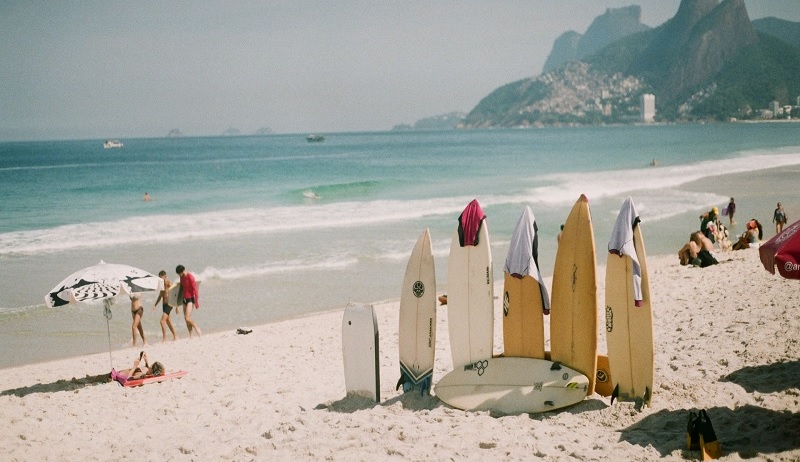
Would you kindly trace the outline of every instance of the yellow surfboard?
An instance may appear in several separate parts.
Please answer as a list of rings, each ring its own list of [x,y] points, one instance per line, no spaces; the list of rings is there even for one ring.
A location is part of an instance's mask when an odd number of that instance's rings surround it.
[[[503,329],[504,357],[524,357],[545,359],[544,311],[550,308],[548,294],[543,284],[538,266],[538,244],[536,236],[536,225],[531,208],[526,206],[517,224],[510,243],[509,252],[504,266],[503,317]]]
[[[571,210],[565,223],[559,243],[555,261],[551,297],[551,318],[550,322],[551,354],[552,361],[557,361],[579,372],[589,378],[588,394],[593,394],[597,367],[597,333],[598,309],[595,243],[588,199],[582,194]]]
[[[615,388],[614,396],[622,400],[642,400],[645,405],[650,405],[652,397],[654,374],[654,350],[653,323],[648,274],[646,263],[646,254],[640,225],[633,228],[633,241],[637,257],[641,270],[641,306],[635,306],[633,279],[634,265],[631,257],[609,254],[606,269],[605,307],[606,317],[605,327],[610,368],[613,372]]]
[[[504,357],[524,357],[544,359],[544,323],[542,305],[542,297],[538,281],[529,275],[519,278],[505,272],[503,303],[503,327]]]

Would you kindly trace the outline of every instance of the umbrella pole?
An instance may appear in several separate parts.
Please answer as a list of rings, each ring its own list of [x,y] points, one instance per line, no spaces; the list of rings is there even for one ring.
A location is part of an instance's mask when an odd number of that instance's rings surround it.
[[[110,368],[113,369],[113,363],[111,342],[110,331],[110,320],[112,316],[111,310],[110,308],[113,303],[112,299],[106,298],[104,302],[105,307],[104,312],[107,322],[108,344],[109,348],[109,352]]]

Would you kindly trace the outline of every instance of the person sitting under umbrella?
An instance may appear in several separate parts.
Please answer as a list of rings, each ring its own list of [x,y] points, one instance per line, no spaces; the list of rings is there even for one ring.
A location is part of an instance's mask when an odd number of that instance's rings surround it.
[[[141,379],[150,376],[159,376],[164,374],[164,367],[160,362],[156,362],[150,367],[145,351],[141,351],[139,357],[135,359],[131,368],[125,369],[118,371],[112,368],[111,375],[111,379],[117,381],[122,384],[129,380]],[[141,365],[142,360],[144,360],[144,366]]]

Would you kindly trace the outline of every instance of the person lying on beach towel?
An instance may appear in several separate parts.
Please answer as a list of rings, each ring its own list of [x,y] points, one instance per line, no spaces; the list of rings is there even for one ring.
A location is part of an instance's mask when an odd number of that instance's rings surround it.
[[[129,380],[143,379],[149,377],[164,375],[164,367],[160,362],[156,362],[150,367],[145,351],[141,351],[139,357],[135,359],[131,368],[125,369],[118,371],[112,368],[111,375],[111,379],[117,381],[123,385]],[[144,361],[144,366],[141,365],[143,359]]]

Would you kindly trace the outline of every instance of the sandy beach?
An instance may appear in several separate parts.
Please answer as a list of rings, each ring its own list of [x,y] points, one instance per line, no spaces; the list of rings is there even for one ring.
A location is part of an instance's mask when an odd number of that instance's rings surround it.
[[[800,284],[763,271],[755,249],[718,254],[720,265],[703,269],[680,266],[673,256],[650,256],[656,351],[656,379],[652,408],[637,409],[633,402],[614,403],[596,394],[565,410],[541,414],[503,415],[491,412],[466,412],[451,408],[434,397],[394,391],[399,372],[397,344],[398,301],[376,304],[380,329],[381,403],[345,394],[341,346],[342,310],[253,327],[249,335],[226,332],[146,347],[150,359],[161,361],[168,371],[189,370],[184,378],[128,389],[107,380],[109,357],[108,353],[6,369],[0,377],[0,419],[7,423],[0,437],[4,460],[155,460],[178,461],[205,460],[685,460],[699,457],[684,447],[688,411],[707,408],[724,451],[723,460],[800,460],[800,319],[795,312],[800,304]],[[437,353],[434,381],[451,370],[446,307],[440,307],[438,314]],[[139,349],[115,351],[112,357],[116,368],[128,367]],[[502,353],[500,300],[496,300],[495,353]],[[602,304],[604,271],[599,267],[599,297]],[[600,350],[605,350],[605,340],[600,331]]]

